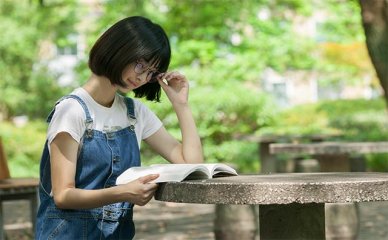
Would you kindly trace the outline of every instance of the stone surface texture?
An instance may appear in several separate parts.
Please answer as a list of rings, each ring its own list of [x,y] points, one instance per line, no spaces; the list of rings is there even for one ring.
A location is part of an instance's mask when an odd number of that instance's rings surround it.
[[[342,173],[282,173],[263,175],[244,175],[203,180],[193,180],[181,182],[162,183],[158,189],[155,198],[162,201],[189,203],[216,204],[276,204],[305,203],[346,203],[355,202],[388,201],[388,173]]]

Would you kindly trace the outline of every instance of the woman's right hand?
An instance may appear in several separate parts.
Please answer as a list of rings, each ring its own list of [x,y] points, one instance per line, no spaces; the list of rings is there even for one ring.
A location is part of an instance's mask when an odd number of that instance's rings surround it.
[[[189,83],[186,77],[182,74],[176,71],[172,71],[174,72],[168,72],[159,74],[157,77],[159,83],[169,99],[173,106],[180,105],[188,105]],[[168,82],[163,82],[166,81]]]
[[[160,176],[157,174],[150,174],[133,181],[126,184],[120,185],[123,189],[125,196],[126,201],[141,206],[143,206],[149,202],[152,198],[159,184],[150,182],[158,178]]]

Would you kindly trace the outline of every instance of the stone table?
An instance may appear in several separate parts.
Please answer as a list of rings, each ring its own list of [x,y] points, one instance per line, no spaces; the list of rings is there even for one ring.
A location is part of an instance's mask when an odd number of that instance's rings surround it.
[[[365,158],[359,154],[384,153],[388,152],[388,142],[345,142],[341,141],[331,142],[327,142],[304,143],[278,143],[270,144],[269,148],[270,154],[290,154],[296,156],[300,156],[308,154],[313,156],[313,160],[318,161],[318,167],[320,172],[364,172],[366,168]],[[326,236],[330,238],[332,236],[340,237],[356,235],[359,223],[358,216],[358,208],[357,204],[326,204],[326,223],[332,223],[332,225],[327,225]],[[305,160],[301,160],[297,163],[302,164]],[[352,156],[352,154],[356,154],[360,156]],[[341,221],[336,220],[341,218]]]
[[[354,173],[344,172],[342,173],[281,173],[266,175],[244,175],[204,180],[194,180],[181,182],[161,183],[155,195],[155,200],[174,202],[212,204],[259,205],[260,239],[325,239],[325,214],[324,207],[326,203],[343,203],[377,201],[388,201],[388,173]]]

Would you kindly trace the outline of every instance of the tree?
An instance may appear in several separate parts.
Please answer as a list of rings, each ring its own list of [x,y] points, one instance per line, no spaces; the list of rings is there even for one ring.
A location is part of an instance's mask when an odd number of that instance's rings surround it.
[[[76,10],[80,11],[76,0],[62,0],[61,4],[52,2],[24,0],[22,1],[2,0],[0,3],[0,31],[2,35],[0,42],[0,70],[1,74],[0,83],[0,118],[8,118],[17,115],[26,114],[35,117],[42,117],[46,115],[52,107],[52,103],[62,95],[63,88],[57,84],[56,77],[49,73],[46,67],[41,64],[41,57],[47,57],[47,55],[40,47],[45,40],[57,44],[66,39],[69,34],[75,31],[74,26],[77,21]]]
[[[388,0],[359,0],[361,6],[362,22],[364,29],[366,38],[366,42],[369,54],[372,62],[374,66],[381,85],[383,89],[384,93],[385,100],[388,108]]]

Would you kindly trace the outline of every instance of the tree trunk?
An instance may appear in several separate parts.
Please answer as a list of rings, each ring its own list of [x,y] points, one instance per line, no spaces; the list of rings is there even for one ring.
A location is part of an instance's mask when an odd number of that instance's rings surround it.
[[[366,38],[366,42],[369,54],[384,92],[384,96],[388,108],[388,0],[359,0],[361,8],[362,20]]]

